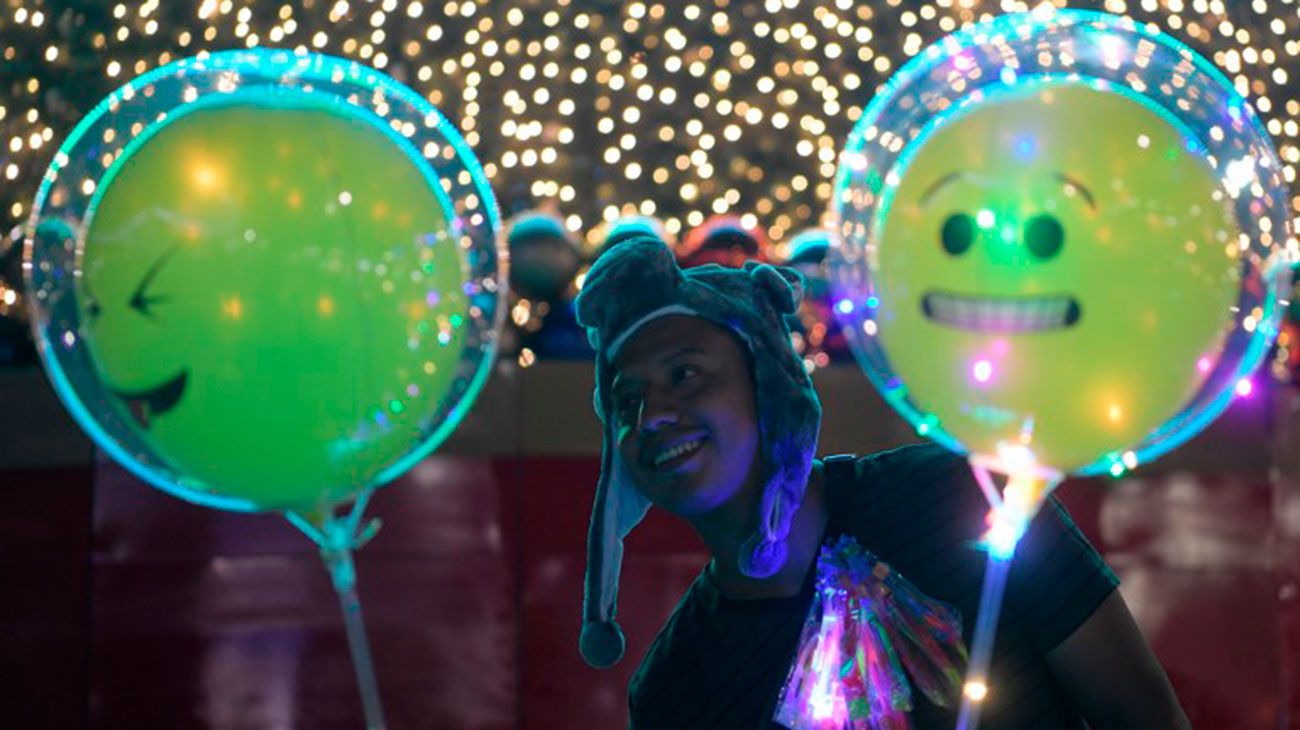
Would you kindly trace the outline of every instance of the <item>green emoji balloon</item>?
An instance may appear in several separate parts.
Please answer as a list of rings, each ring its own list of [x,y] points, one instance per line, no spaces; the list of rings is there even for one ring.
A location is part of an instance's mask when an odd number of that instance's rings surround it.
[[[1114,450],[1133,446],[1179,411],[1198,390],[1231,329],[1239,287],[1239,231],[1216,176],[1177,123],[1126,94],[1075,84],[1029,85],[946,120],[919,143],[887,206],[874,264],[880,270],[878,336],[913,403],[972,453],[996,454],[1000,444],[1028,446],[1040,462],[1065,471],[1075,470]]]
[[[467,301],[461,289],[464,265],[448,227],[448,212],[405,152],[375,125],[319,107],[280,102],[203,108],[178,118],[144,141],[105,184],[87,230],[80,281],[87,341],[101,377],[157,452],[195,481],[269,508],[299,507],[345,499],[414,445],[450,385],[460,352]]]
[[[481,170],[454,128],[419,96],[370,68],[329,57],[272,52],[233,52],[179,62],[127,84],[87,116],[57,156],[40,194],[27,249],[34,324],[48,373],[73,415],[108,453],[155,485],[193,501],[220,507],[322,513],[399,474],[442,442],[465,413],[491,366],[501,314],[497,212]]]

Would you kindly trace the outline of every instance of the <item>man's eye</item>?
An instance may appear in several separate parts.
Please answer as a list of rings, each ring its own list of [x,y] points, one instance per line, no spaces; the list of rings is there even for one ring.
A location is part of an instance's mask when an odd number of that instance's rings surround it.
[[[673,378],[675,382],[680,383],[685,381],[699,374],[700,370],[693,365],[689,365],[683,364],[676,367],[673,372]]]

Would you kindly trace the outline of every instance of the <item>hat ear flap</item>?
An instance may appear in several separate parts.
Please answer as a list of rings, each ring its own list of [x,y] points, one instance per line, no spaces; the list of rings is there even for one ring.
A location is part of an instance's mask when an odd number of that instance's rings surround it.
[[[746,266],[756,286],[767,295],[774,309],[781,314],[794,314],[797,310],[804,293],[804,277],[794,269],[750,262],[751,264]]]
[[[624,551],[624,538],[643,519],[650,505],[647,499],[635,490],[613,443],[612,428],[607,423],[602,451],[602,474],[597,486],[588,536],[586,573],[584,579],[583,626],[579,642],[580,652],[588,664],[596,668],[608,667],[620,661],[625,649],[625,639],[615,619],[619,579]]]

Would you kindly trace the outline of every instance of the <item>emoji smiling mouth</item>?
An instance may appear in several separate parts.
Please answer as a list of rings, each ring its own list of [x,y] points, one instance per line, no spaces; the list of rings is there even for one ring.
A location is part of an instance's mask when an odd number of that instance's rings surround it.
[[[116,395],[126,403],[134,419],[144,430],[150,427],[152,420],[174,408],[182,396],[186,385],[188,372],[183,371],[164,383],[151,389],[139,391],[113,391]]]
[[[934,291],[925,295],[920,307],[927,318],[939,324],[969,331],[1002,334],[1031,333],[1070,327],[1077,323],[1082,313],[1076,299],[1067,295],[1032,297],[986,297]]]

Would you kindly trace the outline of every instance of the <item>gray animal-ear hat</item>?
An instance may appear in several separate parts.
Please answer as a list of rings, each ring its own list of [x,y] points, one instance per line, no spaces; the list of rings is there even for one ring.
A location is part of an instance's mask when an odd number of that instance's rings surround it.
[[[589,665],[605,668],[621,660],[626,642],[615,620],[617,591],[625,536],[642,520],[650,504],[634,487],[617,449],[610,392],[611,365],[620,347],[647,323],[665,315],[682,314],[702,317],[735,333],[748,348],[754,363],[755,398],[760,444],[762,494],[758,527],[741,552],[739,568],[746,576],[761,578],[775,574],[786,561],[786,539],[791,517],[802,500],[817,446],[821,406],[801,360],[792,348],[785,316],[795,313],[802,295],[802,276],[794,270],[750,261],[739,269],[705,265],[682,271],[667,245],[650,235],[626,238],[605,252],[592,267],[576,302],[578,319],[596,352],[595,409],[604,426],[601,473],[596,490],[589,533],[580,652]]]

